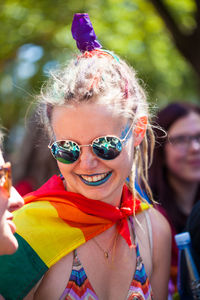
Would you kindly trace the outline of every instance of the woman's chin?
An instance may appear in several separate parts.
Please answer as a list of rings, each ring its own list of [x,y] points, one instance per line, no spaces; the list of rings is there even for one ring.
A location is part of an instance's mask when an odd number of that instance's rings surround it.
[[[12,233],[10,233],[9,236],[4,237],[2,241],[0,243],[0,255],[10,255],[14,253],[15,253],[18,248],[18,243],[16,239]]]

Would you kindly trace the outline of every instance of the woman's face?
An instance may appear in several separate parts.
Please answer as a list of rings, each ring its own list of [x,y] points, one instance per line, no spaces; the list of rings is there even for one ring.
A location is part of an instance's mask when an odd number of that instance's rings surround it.
[[[97,157],[92,151],[92,147],[81,147],[81,154],[76,162],[69,164],[58,162],[60,170],[65,179],[68,192],[69,191],[78,193],[88,198],[99,200],[115,205],[119,205],[121,198],[122,188],[127,177],[130,173],[133,161],[133,135],[131,135],[119,156],[112,160],[103,160]],[[122,118],[114,116],[112,112],[107,109],[106,106],[95,104],[81,104],[71,107],[55,107],[52,114],[52,125],[55,135],[55,140],[70,140],[74,141],[80,145],[90,145],[95,138],[108,135],[113,135],[119,137],[124,136],[127,129],[127,125],[128,121]]]
[[[23,200],[20,195],[16,192],[14,188],[12,186],[10,193],[10,197],[8,197],[8,195],[0,186],[0,255],[6,254],[10,254],[14,253],[17,249],[18,248],[18,244],[16,239],[13,235],[16,229],[14,223],[12,222],[13,216],[11,212],[19,208],[24,204]],[[3,158],[1,151],[0,152],[0,166],[4,165],[4,161]]]
[[[200,115],[196,113],[192,112],[190,114],[177,120],[170,128],[168,132],[168,136],[172,139],[172,143],[167,143],[165,147],[166,160],[166,164],[170,173],[177,178],[186,182],[200,182],[200,143],[199,139],[191,138],[188,140],[187,136],[191,137],[200,136]]]

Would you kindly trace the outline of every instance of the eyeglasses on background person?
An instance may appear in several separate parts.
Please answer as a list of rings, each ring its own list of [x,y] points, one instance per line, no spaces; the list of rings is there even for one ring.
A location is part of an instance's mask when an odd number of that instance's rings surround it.
[[[199,148],[200,146],[200,132],[194,135],[183,135],[169,136],[168,139],[169,143],[173,145],[177,150],[182,151],[187,151],[191,145],[192,142],[196,142]]]

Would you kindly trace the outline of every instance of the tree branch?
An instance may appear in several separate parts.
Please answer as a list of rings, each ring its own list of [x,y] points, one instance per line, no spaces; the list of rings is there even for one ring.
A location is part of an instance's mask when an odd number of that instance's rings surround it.
[[[200,11],[200,1],[199,0],[195,0],[196,6],[197,6],[197,10]]]
[[[177,41],[182,40],[184,35],[180,30],[174,20],[166,6],[165,6],[161,0],[149,0],[153,5],[154,6],[161,17],[166,25],[168,29],[172,35],[175,41]],[[196,0],[198,1],[200,0]]]
[[[193,58],[194,54],[196,57],[196,53],[198,48],[197,43],[198,45],[198,36],[199,28],[198,23],[196,28],[194,29],[192,33],[188,34],[182,32],[174,20],[172,16],[167,8],[164,4],[162,0],[150,0],[150,1],[156,9],[160,16],[162,18],[171,34],[174,40],[174,42],[179,51],[181,52],[184,57],[192,63],[193,63]],[[198,2],[200,1],[198,0],[194,0]],[[191,48],[195,48],[194,50]],[[200,6],[199,4],[198,7]],[[197,17],[198,19],[198,14]]]
[[[195,14],[196,26],[192,33],[188,34],[181,31],[177,24],[175,22],[172,16],[167,8],[164,4],[162,0],[149,0],[155,8],[173,37],[175,45],[183,56],[191,63],[194,69],[200,76],[200,54],[199,56],[200,50],[200,0],[194,0],[196,4],[197,8]]]
[[[200,29],[200,1],[199,0],[195,0],[196,5],[197,9],[195,16],[196,21],[197,25],[197,30],[199,33]]]

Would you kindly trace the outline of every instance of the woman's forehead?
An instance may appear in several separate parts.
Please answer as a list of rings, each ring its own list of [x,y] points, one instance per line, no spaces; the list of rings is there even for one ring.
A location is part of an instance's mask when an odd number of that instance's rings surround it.
[[[52,124],[59,123],[57,122],[73,123],[77,124],[77,125],[81,123],[86,125],[92,123],[92,124],[101,123],[101,126],[107,123],[109,124],[113,122],[118,124],[123,123],[127,123],[128,119],[119,115],[116,115],[110,108],[105,105],[102,105],[97,103],[93,103],[89,104],[85,103],[83,104],[76,105],[70,106],[60,106],[54,107],[52,114]]]
[[[108,110],[101,109],[101,106],[89,105],[82,105],[77,107],[77,109],[72,109],[64,107],[56,108],[55,109],[52,116],[52,125],[55,135],[57,139],[71,139],[75,140],[80,143],[87,143],[97,137],[107,135],[112,135],[119,136],[121,130],[125,130],[128,120],[121,118],[115,116]]]
[[[194,112],[191,112],[191,113],[181,118],[174,122],[170,128],[168,133],[171,135],[186,134],[192,134],[200,131],[200,115]]]

